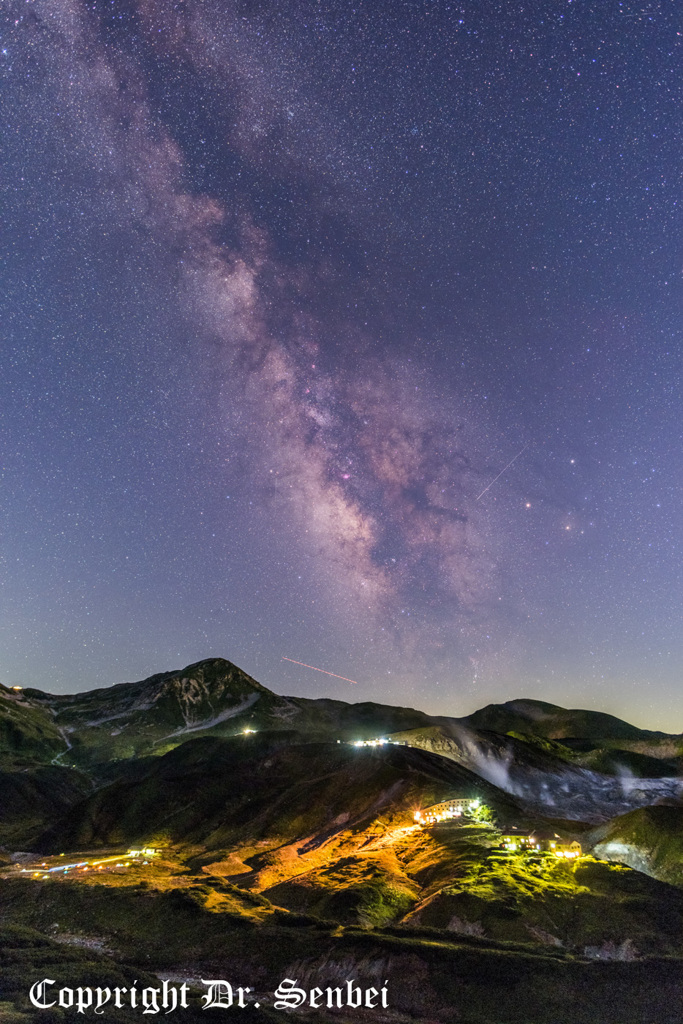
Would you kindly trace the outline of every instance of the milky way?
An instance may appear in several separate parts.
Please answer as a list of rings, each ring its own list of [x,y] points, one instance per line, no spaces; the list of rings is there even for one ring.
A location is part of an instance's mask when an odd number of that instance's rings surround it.
[[[675,46],[672,6],[562,5],[387,5],[31,0],[6,5],[2,36],[7,272],[4,305],[9,370],[3,384],[7,531],[3,681],[66,691],[140,677],[214,654],[226,656],[278,691],[404,703],[456,714],[488,702],[525,696],[604,709],[669,729],[680,664],[680,337],[677,333]],[[309,678],[286,653],[303,664],[323,664],[336,682]]]

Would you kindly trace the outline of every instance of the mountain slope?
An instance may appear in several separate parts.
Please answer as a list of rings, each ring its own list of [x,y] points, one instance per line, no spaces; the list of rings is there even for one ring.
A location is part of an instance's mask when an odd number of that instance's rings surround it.
[[[56,696],[36,690],[0,691],[0,727],[5,721],[7,766],[23,757],[22,766],[51,763],[80,766],[100,784],[128,773],[127,763],[143,757],[157,757],[199,736],[234,737],[248,730],[296,734],[301,742],[365,739],[383,734],[409,746],[430,752],[464,767],[538,812],[594,823],[662,799],[678,799],[683,793],[679,737],[644,731],[607,715],[584,711],[572,711],[538,701],[521,700],[487,707],[466,718],[431,717],[415,709],[391,707],[369,702],[352,705],[341,701],[278,696],[225,659],[214,658],[193,664],[180,671],[157,674],[145,680],[72,695]]]
[[[424,926],[475,937],[583,952],[586,947],[623,957],[674,953],[679,949],[683,894],[633,872],[587,860],[580,863],[500,853],[498,830],[482,823],[455,821],[424,829],[414,824],[414,810],[455,794],[482,798],[502,823],[548,828],[551,822],[526,817],[507,796],[453,762],[423,751],[402,747],[358,749],[338,744],[299,744],[293,736],[273,736],[194,740],[141,766],[140,777],[105,787],[73,808],[62,825],[43,838],[41,852],[157,845],[195,874],[204,900],[214,901],[213,891],[261,895],[266,903],[348,926]],[[147,876],[165,886],[162,867],[150,866]]]
[[[31,845],[45,829],[46,822],[55,821],[62,817],[73,804],[83,799],[92,789],[91,781],[87,776],[76,770],[58,765],[46,765],[25,768],[20,771],[0,771],[0,843],[13,849],[24,849]]]
[[[456,1018],[476,1024],[501,1020],[501,1005],[507,1024],[550,1024],[572,1020],[595,1024],[598,1005],[605,1024],[669,1023],[680,970],[683,897],[679,884],[681,807],[648,807],[614,819],[614,813],[680,790],[682,780],[601,774],[587,769],[585,759],[616,750],[610,743],[658,745],[634,727],[590,719],[583,736],[545,737],[549,720],[575,714],[543,704],[540,734],[529,731],[529,702],[513,702],[513,715],[494,720],[503,733],[466,720],[430,717],[412,709],[279,697],[221,658],[138,682],[63,698],[33,691],[3,696],[22,729],[11,758],[26,736],[26,761],[0,776],[0,841],[30,843],[40,856],[0,865],[0,911],[5,925],[53,934],[64,945],[23,956],[21,974],[0,966],[0,981],[24,1007],[26,979],[74,948],[106,949],[115,963],[187,977],[223,977],[228,962],[248,980],[307,978],[310,985],[352,977],[389,978],[397,1012],[449,1024]],[[500,832],[512,826],[581,841],[585,853],[592,839],[597,853],[638,867],[655,877],[615,864],[502,849]],[[501,827],[461,818],[421,828],[414,812],[454,796],[480,797]],[[353,746],[348,740],[391,734],[397,745]],[[155,855],[122,855],[130,847],[157,846]],[[667,745],[675,761],[676,736],[656,740]],[[587,820],[612,819],[589,832]],[[488,708],[478,721],[493,724]],[[16,941],[35,942],[22,932]]]
[[[560,764],[600,770],[607,774],[679,775],[683,750],[683,737],[642,730],[614,717],[597,712],[570,710],[539,701],[521,700],[486,707],[465,718],[433,717],[414,709],[395,707],[369,702],[355,704],[329,699],[311,699],[276,695],[229,661],[214,657],[176,671],[161,673],[139,682],[125,683],[72,695],[54,695],[31,688],[17,693],[0,686],[0,749],[50,760],[69,746],[69,757],[75,764],[160,754],[200,734],[233,735],[245,729],[293,729],[311,738],[351,740],[435,728],[463,746],[501,744],[492,735],[508,737],[506,750],[541,769]]]
[[[162,673],[136,683],[127,683],[74,695],[56,696],[34,689],[23,691],[24,713],[50,725],[53,735],[59,738],[59,749],[65,749],[64,735],[70,744],[68,757],[75,764],[85,764],[163,753],[200,734],[234,735],[246,729],[295,729],[311,738],[318,737],[347,739],[372,736],[378,732],[412,727],[431,720],[422,712],[370,703],[354,705],[339,701],[281,697],[269,690],[233,664],[223,659],[209,659],[189,666],[180,671]],[[45,749],[52,753],[56,741]]]
[[[71,740],[70,758],[77,762],[102,761],[159,752],[181,742],[198,732],[217,728],[233,719],[252,721],[258,704],[259,715],[267,717],[285,716],[290,706],[286,698],[279,698],[234,665],[222,659],[212,659],[189,666],[180,672],[160,673],[138,683],[127,683],[74,695],[58,696],[27,689],[24,694],[34,707],[43,708],[54,716],[54,722]]]
[[[602,746],[625,740],[648,745],[657,750],[663,741],[677,740],[679,746],[683,748],[683,736],[672,737],[664,733],[640,729],[609,714],[587,710],[567,709],[542,701],[527,699],[518,699],[501,704],[492,704],[462,719],[462,723],[477,729],[484,729],[504,734],[512,732],[527,734],[552,740],[596,740]]]
[[[288,841],[343,827],[349,829],[368,819],[384,816],[411,826],[415,810],[451,796],[455,790],[465,796],[479,796],[506,817],[519,815],[516,804],[496,788],[460,766],[429,753],[402,747],[363,750],[336,743],[299,743],[296,734],[266,734],[255,736],[193,739],[160,758],[144,762],[139,775],[104,787],[73,808],[63,822],[46,835],[39,846],[44,851],[95,847],[124,843],[196,842],[212,850],[225,843],[268,840]]]

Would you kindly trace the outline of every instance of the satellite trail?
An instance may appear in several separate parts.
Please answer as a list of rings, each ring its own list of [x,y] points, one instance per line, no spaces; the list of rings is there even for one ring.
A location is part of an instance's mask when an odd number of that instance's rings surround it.
[[[320,668],[313,666],[282,656],[282,659],[301,666],[338,678],[351,683],[357,685],[357,681],[353,680],[347,678]]]
[[[512,460],[507,464],[479,495],[475,500],[478,501],[510,467],[523,453],[529,446],[528,442],[520,452],[516,454]]]

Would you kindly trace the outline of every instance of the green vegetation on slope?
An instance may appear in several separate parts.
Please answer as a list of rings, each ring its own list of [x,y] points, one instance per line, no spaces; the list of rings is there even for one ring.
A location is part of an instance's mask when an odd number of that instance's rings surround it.
[[[639,809],[614,818],[590,834],[596,854],[625,864],[671,885],[683,886],[683,806],[652,806]]]
[[[49,1021],[50,1014],[27,1014],[25,978],[34,971],[82,972],[84,978],[144,976],[151,970],[224,977],[227,963],[237,982],[271,987],[287,972],[312,986],[368,974],[368,984],[390,979],[395,1009],[418,1018],[463,1024],[596,1024],[598,1006],[601,1024],[672,1024],[682,953],[683,893],[619,865],[510,854],[497,849],[499,833],[486,822],[446,822],[424,830],[414,823],[414,812],[456,795],[482,798],[500,822],[575,836],[583,827],[522,813],[513,799],[468,769],[468,752],[506,764],[506,757],[536,773],[581,774],[579,766],[657,775],[676,767],[680,742],[591,712],[572,712],[539,702],[519,701],[478,713],[478,729],[406,709],[278,697],[220,658],[136,683],[61,699],[34,691],[0,693],[0,721],[10,722],[5,774],[0,775],[0,841],[25,848],[50,823],[37,848],[56,851],[146,844],[166,846],[165,856],[148,864],[41,881],[5,864],[0,882],[0,911],[8,953],[0,963],[0,1021]],[[602,850],[671,883],[681,884],[681,808],[654,807],[617,818],[592,834]],[[357,749],[330,740],[383,735],[394,729],[422,749],[403,746]],[[88,775],[60,765],[65,747],[59,728],[75,729],[70,759],[87,766]],[[337,1012],[327,1018],[345,1024],[356,1018]],[[244,724],[259,726],[259,735],[240,735]],[[91,793],[90,778],[106,784]]]
[[[67,743],[48,710],[35,706],[26,699],[23,692],[16,692],[0,685],[0,767],[8,768],[14,765],[22,766],[33,763],[46,763],[67,750]]]

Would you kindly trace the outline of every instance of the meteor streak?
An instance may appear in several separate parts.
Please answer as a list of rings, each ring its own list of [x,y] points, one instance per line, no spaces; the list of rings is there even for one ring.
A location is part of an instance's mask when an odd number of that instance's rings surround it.
[[[523,453],[529,446],[528,442],[521,451],[514,456],[514,457],[498,474],[480,494],[475,500],[478,501],[510,467]]]
[[[301,666],[338,678],[351,683],[357,685],[357,681],[353,680],[347,678],[317,667],[313,666],[282,656],[282,659]]]

